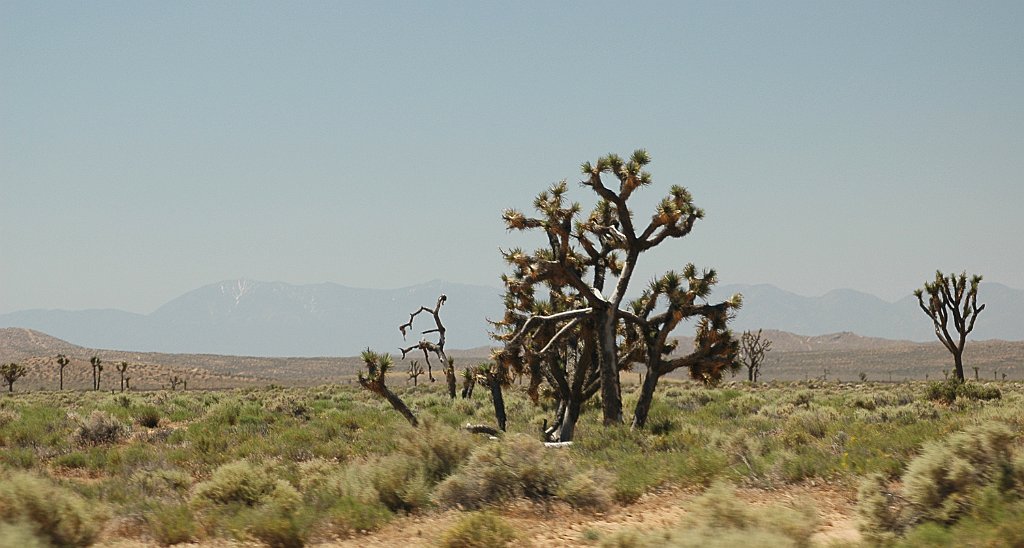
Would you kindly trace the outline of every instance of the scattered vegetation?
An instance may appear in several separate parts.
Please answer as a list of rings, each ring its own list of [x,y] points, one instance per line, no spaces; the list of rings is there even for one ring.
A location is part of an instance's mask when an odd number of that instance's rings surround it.
[[[42,545],[87,544],[112,527],[109,516],[130,520],[112,533],[143,543],[171,544],[225,538],[281,546],[315,543],[376,530],[396,517],[452,507],[493,512],[516,499],[598,513],[629,503],[662,486],[713,488],[708,496],[727,501],[725,484],[764,487],[822,481],[851,488],[869,477],[876,478],[859,503],[865,537],[920,544],[922,538],[963,539],[984,529],[986,537],[1012,544],[1014,529],[1000,524],[1021,514],[1024,386],[1003,382],[999,399],[956,398],[952,403],[931,400],[928,383],[887,386],[827,383],[736,383],[718,387],[671,381],[651,407],[646,430],[604,426],[598,405],[582,408],[578,440],[571,447],[545,448],[538,432],[555,400],[542,394],[534,405],[526,387],[514,384],[505,391],[509,432],[495,440],[465,431],[464,424],[491,414],[488,392],[452,400],[440,382],[394,389],[420,416],[416,429],[378,397],[355,386],[243,389],[215,392],[138,392],[112,395],[101,391],[18,393],[0,399],[0,468],[3,504],[46,508],[38,513],[0,511],[3,534]],[[685,545],[686,538],[730,538],[722,525],[683,525],[663,541],[665,532],[636,531],[620,536],[590,533],[588,542]],[[800,534],[778,530],[747,515],[746,535],[800,545]],[[786,520],[809,527],[800,508]],[[627,385],[623,398],[628,406],[640,396]],[[712,504],[706,498],[687,511]]]

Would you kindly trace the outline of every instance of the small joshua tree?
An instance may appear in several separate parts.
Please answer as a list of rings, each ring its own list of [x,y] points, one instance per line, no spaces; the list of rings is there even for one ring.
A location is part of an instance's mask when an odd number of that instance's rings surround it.
[[[183,379],[177,375],[173,375],[169,381],[170,390],[175,391],[179,385],[183,382]]]
[[[71,362],[64,354],[58,354],[56,358],[56,362],[59,368],[59,390],[63,390],[63,375],[65,367]]]
[[[955,378],[962,383],[965,379],[963,365],[963,352],[967,336],[973,330],[976,319],[986,305],[977,305],[977,295],[982,276],[974,274],[969,281],[965,271],[958,275],[951,274],[947,277],[941,271],[937,271],[934,280],[926,283],[923,289],[914,290],[914,294],[918,299],[920,308],[931,318],[936,336],[949,352],[953,353],[955,369]],[[952,335],[949,326],[951,318],[956,335]]]
[[[467,368],[462,371],[463,383],[463,387],[461,392],[461,396],[463,399],[467,399],[471,398],[476,382],[476,375],[473,369]]]
[[[13,392],[13,384],[19,379],[27,374],[27,368],[23,365],[12,362],[0,366],[0,374],[8,386],[9,392]]]
[[[98,390],[100,381],[100,375],[102,371],[102,361],[99,357],[94,355],[90,359],[90,363],[92,367],[93,377],[93,390]]]
[[[757,382],[763,364],[767,354],[771,349],[772,341],[764,336],[761,328],[755,333],[746,330],[741,336],[738,357],[738,361],[747,369],[748,375],[749,382]]]
[[[120,375],[120,384],[121,392],[125,392],[125,373],[127,372],[129,365],[127,362],[123,361],[116,365],[116,368]]]
[[[425,373],[424,369],[417,360],[413,360],[410,365],[408,371],[408,377],[412,380],[414,387],[418,385],[418,377]]]
[[[414,428],[418,426],[418,421],[416,417],[402,399],[391,391],[386,385],[386,374],[393,364],[391,356],[385,353],[377,353],[369,349],[360,354],[366,367],[366,374],[358,373],[358,381],[361,386],[371,392],[384,398],[389,404],[406,418]]]

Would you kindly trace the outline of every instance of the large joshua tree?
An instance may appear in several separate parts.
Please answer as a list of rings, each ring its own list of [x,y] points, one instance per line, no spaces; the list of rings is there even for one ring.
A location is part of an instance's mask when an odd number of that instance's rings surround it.
[[[973,330],[977,317],[986,305],[977,305],[977,295],[982,276],[974,275],[968,280],[966,272],[956,275],[945,276],[941,271],[937,271],[934,280],[926,283],[923,289],[915,290],[914,295],[918,298],[919,306],[932,320],[935,333],[940,341],[954,357],[956,379],[963,382],[965,378],[963,366],[963,352],[968,334]],[[951,334],[949,325],[951,319],[956,335]]]
[[[539,384],[547,381],[558,399],[560,414],[555,417],[556,429],[547,433],[563,441],[570,439],[581,403],[600,390],[604,424],[620,424],[623,419],[619,371],[634,361],[626,356],[639,348],[619,348],[618,341],[624,319],[649,328],[652,320],[623,309],[622,304],[641,254],[671,239],[686,236],[704,212],[693,204],[691,194],[682,186],[672,186],[647,223],[636,225],[628,203],[635,190],[652,183],[651,175],[643,169],[651,160],[646,151],[637,149],[627,161],[612,153],[582,167],[584,179],[580,184],[597,194],[597,203],[586,217],[581,217],[581,204],[567,201],[567,184],[563,180],[538,195],[533,204],[538,215],[532,218],[513,208],[502,213],[508,230],[541,230],[548,244],[530,254],[516,248],[502,253],[513,272],[504,276],[506,316],[496,323],[496,338],[506,344],[494,357],[515,373],[531,375],[531,394],[535,394]],[[725,315],[714,323],[713,330],[724,329]],[[606,178],[613,181],[611,188],[605,184]],[[661,357],[662,349],[654,350]]]

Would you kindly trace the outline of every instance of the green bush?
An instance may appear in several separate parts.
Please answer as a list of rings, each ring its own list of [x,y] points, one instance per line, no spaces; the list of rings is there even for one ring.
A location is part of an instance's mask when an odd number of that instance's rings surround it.
[[[954,378],[943,381],[930,382],[926,389],[926,398],[933,401],[937,401],[948,404],[952,404],[958,398],[970,400],[991,400],[1001,398],[1001,392],[998,388],[974,383],[960,381]]]
[[[95,505],[87,502],[76,494],[48,480],[28,473],[0,471],[0,522],[16,526],[10,531],[19,531],[23,535],[26,527],[30,528],[34,535],[58,546],[86,546],[92,544],[99,532],[102,519],[93,509]]]
[[[264,469],[258,468],[248,461],[243,460],[224,464],[215,470],[210,480],[198,484],[192,497],[194,502],[224,505],[235,503],[250,506],[254,506],[259,504],[270,495],[275,488],[275,482]]]
[[[440,545],[447,548],[488,548],[505,546],[515,541],[517,537],[514,529],[503,519],[499,516],[490,512],[474,512],[462,518],[442,535]]]

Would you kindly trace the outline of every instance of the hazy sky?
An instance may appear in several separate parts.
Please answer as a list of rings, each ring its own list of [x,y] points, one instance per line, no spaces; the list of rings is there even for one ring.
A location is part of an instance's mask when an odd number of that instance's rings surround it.
[[[723,283],[770,283],[807,296],[846,286],[894,300],[918,287],[938,269],[983,273],[987,279],[1024,289],[1024,2],[667,2],[663,3],[463,2],[2,2],[0,6],[0,313],[27,308],[119,308],[144,313],[199,285],[236,277],[296,283],[332,282],[361,287],[398,287],[435,279],[497,286],[503,268],[497,247],[532,246],[535,241],[504,231],[499,214],[503,207],[529,208],[534,194],[559,179],[580,180],[578,164],[609,152],[651,151],[655,185],[637,196],[636,215],[644,219],[671,183],[685,184],[708,214],[690,236],[644,258],[640,279],[689,262],[717,268]],[[589,206],[592,197],[577,187],[574,196]]]

